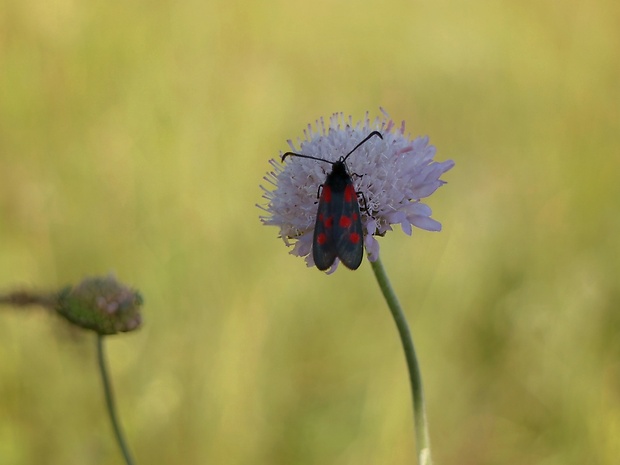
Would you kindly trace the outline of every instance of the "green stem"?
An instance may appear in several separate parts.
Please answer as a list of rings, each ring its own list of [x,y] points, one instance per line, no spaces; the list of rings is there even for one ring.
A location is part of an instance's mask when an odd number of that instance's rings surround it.
[[[0,304],[11,305],[17,307],[24,307],[34,305],[38,305],[50,309],[54,309],[58,303],[58,294],[43,294],[27,291],[17,291],[4,295],[0,295]]]
[[[432,465],[429,434],[423,392],[421,374],[408,324],[404,313],[392,288],[380,258],[374,262],[370,262],[381,290],[391,312],[398,330],[405,354],[410,380],[412,395],[417,455],[420,465]]]
[[[104,335],[100,334],[97,334],[97,344],[98,366],[101,374],[105,396],[107,409],[113,428],[116,440],[120,448],[126,464],[129,465],[133,465],[133,461],[128,447],[121,429],[120,423],[116,411],[110,378],[108,373],[104,350]]]

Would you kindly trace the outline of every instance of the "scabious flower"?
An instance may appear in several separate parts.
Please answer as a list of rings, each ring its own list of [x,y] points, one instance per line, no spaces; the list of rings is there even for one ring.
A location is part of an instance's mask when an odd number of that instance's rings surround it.
[[[371,121],[367,112],[365,120],[354,123],[350,115],[347,119],[342,112],[331,115],[327,128],[323,118],[317,121],[315,126],[310,125],[304,130],[305,140],[298,139],[297,144],[287,141],[293,152],[312,156],[334,162],[348,153],[372,131],[378,130],[384,138],[373,137],[361,146],[347,159],[346,164],[356,190],[366,202],[361,211],[364,234],[364,245],[371,261],[375,261],[379,256],[379,243],[374,236],[382,236],[392,229],[392,225],[399,224],[406,234],[411,235],[413,226],[430,231],[441,231],[441,224],[431,217],[431,209],[420,200],[429,196],[445,183],[439,177],[454,166],[453,160],[438,162],[432,161],[436,151],[434,146],[428,144],[428,137],[418,137],[412,140],[409,134],[405,135],[405,122],[398,127],[384,110],[381,116]],[[263,178],[271,187],[261,186],[266,204],[258,206],[267,213],[259,218],[264,224],[280,227],[280,236],[286,245],[292,247],[291,254],[305,257],[308,266],[314,265],[311,252],[317,209],[317,193],[332,168],[331,164],[298,157],[289,157],[284,165],[280,160],[269,160],[273,169]],[[337,258],[330,272],[335,270],[338,263]]]

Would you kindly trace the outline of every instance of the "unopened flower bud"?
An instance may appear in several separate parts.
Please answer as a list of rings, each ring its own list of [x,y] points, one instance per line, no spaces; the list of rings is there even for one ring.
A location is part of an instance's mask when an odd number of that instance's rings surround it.
[[[142,320],[140,310],[143,301],[140,293],[123,285],[111,275],[106,277],[86,278],[78,285],[73,288],[69,287],[60,292],[58,301],[57,312],[71,322],[83,328],[90,329],[100,334],[113,334],[135,330],[141,325]]]

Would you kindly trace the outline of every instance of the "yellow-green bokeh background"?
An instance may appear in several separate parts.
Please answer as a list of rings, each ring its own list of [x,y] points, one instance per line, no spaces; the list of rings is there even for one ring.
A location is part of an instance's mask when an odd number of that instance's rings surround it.
[[[0,5],[0,287],[54,288],[109,271],[142,291],[146,301],[142,331],[109,339],[109,354],[121,416],[138,464],[391,464],[414,464],[413,430],[407,376],[396,331],[366,261],[356,273],[343,268],[328,277],[288,254],[275,229],[261,226],[256,205],[267,163],[313,120],[339,110],[360,119],[368,109],[374,117],[380,105],[415,134],[429,135],[440,160],[454,159],[457,166],[443,177],[450,183],[427,200],[445,231],[406,236],[399,230],[380,240],[383,259],[409,318],[422,366],[436,464],[614,464],[620,455],[620,211],[620,4],[614,0],[585,2],[535,1],[203,1],[1,0]],[[77,334],[43,312],[3,310],[0,314],[0,464],[118,464],[120,459],[104,412],[91,335]]]

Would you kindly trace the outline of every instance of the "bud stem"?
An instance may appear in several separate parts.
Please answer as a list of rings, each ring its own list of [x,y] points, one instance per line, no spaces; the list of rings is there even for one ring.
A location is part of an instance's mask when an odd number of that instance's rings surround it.
[[[98,365],[102,380],[106,403],[107,411],[111,421],[116,440],[120,448],[126,464],[129,465],[133,465],[133,461],[127,444],[123,434],[119,420],[116,411],[115,403],[110,378],[108,372],[104,349],[104,335],[100,334],[97,334],[97,347]]]
[[[17,307],[24,307],[34,305],[42,306],[43,308],[54,309],[58,302],[58,294],[42,294],[26,291],[16,291],[5,295],[0,295],[0,304],[11,305]]]

